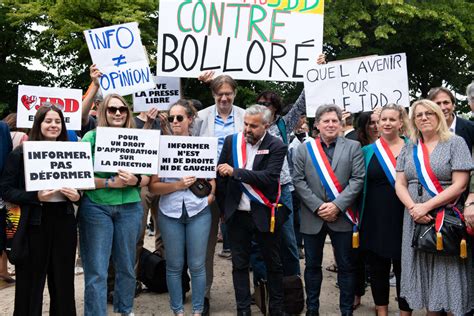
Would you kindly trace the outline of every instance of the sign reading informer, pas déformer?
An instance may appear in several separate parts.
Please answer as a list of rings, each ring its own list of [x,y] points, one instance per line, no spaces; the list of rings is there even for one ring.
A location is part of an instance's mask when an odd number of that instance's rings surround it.
[[[158,173],[159,177],[178,178],[186,176],[195,176],[198,178],[216,178],[217,152],[217,138],[213,137],[209,137],[161,136],[160,145],[159,170]]]
[[[94,170],[102,172],[117,172],[119,169],[128,171],[135,174],[157,174],[158,168],[158,154],[160,139],[160,131],[156,130],[131,129],[125,128],[97,127],[94,161]]]
[[[43,141],[27,141],[23,145],[25,176],[25,183],[26,191],[50,190],[62,188],[91,189],[95,188],[94,179],[94,173],[92,164],[90,143],[75,142]]]

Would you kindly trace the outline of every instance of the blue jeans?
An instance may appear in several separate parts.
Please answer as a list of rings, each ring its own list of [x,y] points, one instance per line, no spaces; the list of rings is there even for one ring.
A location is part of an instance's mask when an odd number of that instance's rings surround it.
[[[281,186],[281,190],[280,203],[284,204],[291,211],[287,220],[283,224],[281,228],[281,240],[280,253],[284,276],[300,275],[301,274],[299,262],[299,256],[294,229],[293,212],[292,195],[288,184],[286,184]],[[252,247],[251,260],[252,269],[259,271],[258,276],[255,276],[254,279],[266,279],[266,272],[264,268],[262,256],[258,247]]]
[[[323,224],[321,231],[317,234],[303,234],[306,266],[304,274],[305,283],[307,298],[307,310],[315,311],[319,311],[319,301],[322,279],[322,269],[321,267],[323,255],[323,251],[326,235],[329,234],[334,250],[335,257],[338,267],[337,281],[340,289],[340,297],[339,304],[342,315],[352,315],[352,308],[355,292],[355,273],[356,269],[355,260],[355,252],[352,246],[352,232],[335,232],[328,228],[327,224]]]
[[[86,195],[81,202],[78,214],[80,233],[81,258],[83,263],[85,283],[84,306],[84,315],[91,315],[96,316],[107,315],[107,271],[111,255],[115,268],[115,283],[113,305],[115,313],[132,313],[136,282],[134,268],[136,252],[136,246],[140,233],[143,211],[141,202],[118,205],[102,205],[92,202]]]
[[[158,224],[161,232],[166,252],[166,276],[168,289],[170,297],[170,305],[171,309],[175,314],[184,312],[182,293],[182,273],[186,255],[186,257],[191,276],[192,292],[192,313],[202,313],[206,286],[206,272],[205,265],[208,239],[211,223],[211,212],[209,206],[193,217],[188,217],[186,209],[183,203],[183,216],[179,219],[169,217],[159,212]]]

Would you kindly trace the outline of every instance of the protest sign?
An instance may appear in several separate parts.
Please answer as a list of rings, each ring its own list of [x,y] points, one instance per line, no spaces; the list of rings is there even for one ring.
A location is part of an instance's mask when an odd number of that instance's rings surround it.
[[[100,84],[103,95],[114,93],[122,95],[126,95],[145,90],[152,89],[154,85],[145,50],[142,44],[138,27],[138,23],[134,22],[84,31],[84,33],[92,60],[103,74],[100,78]]]
[[[198,178],[216,178],[217,152],[217,137],[209,137],[161,136],[160,145],[159,170],[158,173],[159,177],[180,178],[186,176],[194,176]]]
[[[79,89],[59,88],[19,85],[18,88],[17,113],[17,128],[31,128],[33,125],[34,117],[38,109],[42,106],[49,106],[53,104],[57,105],[62,110],[64,117],[67,129],[72,130],[81,130],[82,102],[82,91]]]
[[[125,128],[97,127],[94,161],[94,170],[104,172],[117,172],[119,169],[128,171],[135,174],[157,174],[158,166],[158,154],[160,138],[160,131],[156,130],[131,129]]]
[[[362,111],[369,111],[378,106],[394,103],[407,107],[410,105],[406,57],[404,53],[384,56],[373,56],[334,62],[313,67],[306,72],[304,85],[305,90],[307,113],[309,117],[314,117],[316,109],[322,104],[336,104],[348,111],[354,113]]]
[[[23,143],[23,147],[26,191],[50,190],[62,188],[91,189],[95,189],[91,150],[90,144],[86,143],[76,142],[44,141],[28,141]]]
[[[290,81],[303,81],[305,72],[315,61],[322,50],[324,0],[205,0],[201,1],[181,0],[160,0],[159,32],[157,58],[158,76],[198,77],[203,71],[211,70],[230,75],[236,79]]]
[[[166,77],[161,77],[161,78],[154,76],[153,78],[155,85],[154,89],[134,93],[133,98],[133,102],[134,112],[140,112],[147,111],[151,108],[155,107],[161,110],[168,110],[169,106],[179,100],[181,92],[180,91],[180,78]]]

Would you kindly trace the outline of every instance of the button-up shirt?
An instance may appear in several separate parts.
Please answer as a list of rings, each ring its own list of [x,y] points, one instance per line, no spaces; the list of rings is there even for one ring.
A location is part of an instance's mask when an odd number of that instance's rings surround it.
[[[182,214],[182,206],[184,202],[189,217],[196,215],[204,209],[208,204],[207,197],[200,198],[198,197],[188,189],[180,190],[165,195],[161,195],[159,205],[161,212],[165,215],[172,218],[181,218]],[[176,182],[181,180],[176,178],[161,178],[160,180],[163,182]]]
[[[260,138],[255,145],[251,145],[250,143],[246,143],[246,150],[247,158],[245,168],[247,170],[252,170],[254,161],[258,150],[260,145],[265,137],[266,133]],[[244,193],[242,193],[240,202],[237,209],[239,210],[250,211],[251,209],[250,200],[248,196]]]
[[[220,157],[220,155],[226,136],[230,135],[235,133],[234,122],[234,111],[233,107],[231,112],[225,122],[223,119],[219,114],[216,107],[215,119],[214,126],[214,136],[218,138],[218,146],[217,157]]]

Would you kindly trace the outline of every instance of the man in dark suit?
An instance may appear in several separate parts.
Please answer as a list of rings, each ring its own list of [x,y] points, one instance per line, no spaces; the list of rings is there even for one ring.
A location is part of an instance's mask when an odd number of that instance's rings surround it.
[[[472,152],[472,148],[474,141],[474,123],[470,121],[455,115],[454,111],[455,109],[455,98],[451,91],[443,87],[437,87],[431,89],[428,94],[427,98],[439,105],[445,117],[448,127],[451,131],[457,135],[462,137],[465,141],[468,146],[470,151]]]
[[[323,257],[323,251],[326,235],[330,236],[338,268],[338,283],[340,291],[340,297],[339,304],[342,315],[352,315],[355,290],[356,275],[355,254],[352,243],[354,227],[357,223],[357,217],[352,210],[353,205],[363,187],[365,173],[362,150],[358,142],[338,136],[341,130],[342,111],[337,105],[323,105],[317,109],[315,117],[315,127],[320,131],[319,138],[309,140],[297,148],[294,160],[294,171],[293,182],[301,201],[301,223],[300,230],[303,236],[305,252],[305,271],[304,275],[307,295],[307,316],[319,316],[319,298],[322,280],[321,266]],[[328,188],[340,188],[341,192],[328,191]],[[332,181],[322,175],[327,175],[333,173]]]
[[[221,210],[225,210],[224,216],[227,226],[231,246],[233,270],[232,272],[238,315],[250,315],[251,300],[249,274],[249,264],[252,236],[259,243],[266,265],[270,299],[269,304],[270,315],[283,315],[283,273],[280,255],[280,227],[287,218],[288,214],[285,207],[273,208],[280,196],[279,178],[285,156],[287,152],[287,146],[279,139],[270,135],[267,131],[271,118],[271,113],[265,106],[253,105],[245,111],[243,133],[234,134],[226,137],[218,164],[217,189],[217,201]],[[275,221],[273,225],[272,217]]]

